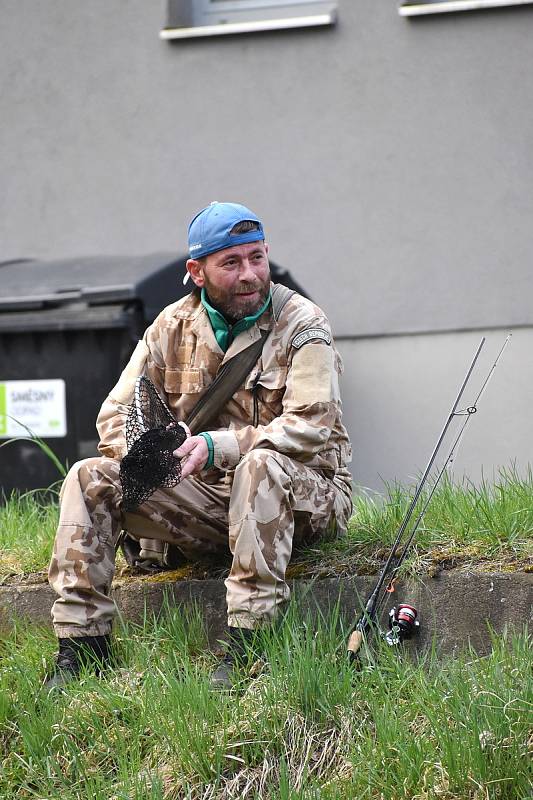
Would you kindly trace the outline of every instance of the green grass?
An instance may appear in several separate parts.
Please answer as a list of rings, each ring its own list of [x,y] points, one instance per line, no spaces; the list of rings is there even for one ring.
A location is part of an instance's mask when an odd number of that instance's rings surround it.
[[[280,626],[263,634],[264,660],[253,664],[254,680],[244,670],[239,691],[224,693],[209,692],[208,677],[216,659],[208,652],[200,615],[169,610],[160,621],[116,630],[118,665],[100,680],[87,673],[64,694],[46,694],[40,687],[46,663],[51,661],[55,644],[50,633],[22,626],[0,643],[0,798],[56,800],[155,800],[243,798],[340,798],[387,800],[521,800],[531,797],[532,702],[531,640],[526,633],[494,639],[492,654],[479,659],[471,652],[439,664],[429,656],[421,665],[379,644],[356,672],[346,663],[345,635],[336,613],[311,625],[292,607]]]
[[[405,566],[406,572],[433,571],[437,568],[465,565],[470,568],[484,566],[488,569],[531,569],[533,553],[533,473],[530,468],[523,478],[514,469],[501,469],[494,483],[483,481],[480,487],[466,481],[460,485],[443,479],[435,492],[417,532]],[[346,536],[303,552],[297,558],[304,574],[306,569],[322,576],[364,574],[374,573],[389,553],[399,527],[414,494],[414,489],[392,484],[387,486],[385,496],[362,491],[354,498],[354,511]],[[424,505],[427,494],[424,490],[412,519],[413,523]]]
[[[44,495],[38,492],[32,492],[22,495],[13,494],[0,509],[0,578],[10,574],[36,572],[45,569],[50,559],[59,514],[57,502],[50,493]]]
[[[512,469],[502,469],[494,482],[475,486],[467,482],[457,485],[443,480],[434,495],[416,536],[413,548],[405,565],[405,573],[419,573],[457,566],[495,571],[502,570],[532,569],[533,545],[533,473],[531,469],[522,477]],[[386,486],[384,496],[360,490],[354,501],[354,512],[347,535],[332,542],[320,542],[297,552],[288,573],[292,576],[302,575],[335,576],[375,573],[388,555],[397,530],[414,493],[414,488],[395,484]],[[49,560],[58,516],[57,505],[37,492],[18,497],[15,493],[0,509],[0,578],[10,575],[44,570]],[[425,502],[423,493],[419,506]]]

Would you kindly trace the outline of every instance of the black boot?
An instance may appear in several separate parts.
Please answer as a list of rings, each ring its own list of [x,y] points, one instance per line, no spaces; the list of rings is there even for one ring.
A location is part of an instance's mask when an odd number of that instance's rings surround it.
[[[249,650],[253,653],[256,637],[256,631],[242,628],[229,627],[226,653],[219,664],[210,677],[211,689],[230,690],[236,682],[236,674],[239,668],[246,664],[249,659]]]
[[[110,635],[102,636],[87,636],[72,638],[60,638],[58,652],[53,673],[45,679],[44,688],[48,690],[57,687],[61,688],[78,678],[82,668],[89,665],[94,666],[96,674],[100,674],[102,668],[110,663]]]

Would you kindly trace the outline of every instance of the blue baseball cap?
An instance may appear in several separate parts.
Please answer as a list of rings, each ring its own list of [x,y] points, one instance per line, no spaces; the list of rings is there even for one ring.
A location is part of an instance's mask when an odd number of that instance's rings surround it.
[[[193,219],[189,226],[188,233],[189,253],[191,258],[196,259],[201,258],[211,253],[240,244],[248,243],[265,239],[262,223],[255,214],[243,205],[232,203],[224,203],[215,201],[198,213]],[[237,224],[244,221],[251,221],[257,223],[258,228],[245,233],[231,234],[231,230]]]

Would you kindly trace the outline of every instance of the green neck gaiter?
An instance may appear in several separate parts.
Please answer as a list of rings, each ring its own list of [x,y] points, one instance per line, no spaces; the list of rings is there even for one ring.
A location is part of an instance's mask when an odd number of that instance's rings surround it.
[[[271,296],[270,292],[263,306],[254,314],[237,321],[234,325],[230,325],[222,314],[209,303],[205,289],[206,288],[202,288],[201,295],[201,301],[207,312],[209,317],[216,340],[223,352],[226,352],[232,342],[238,334],[252,327],[259,317],[264,313],[271,301]]]

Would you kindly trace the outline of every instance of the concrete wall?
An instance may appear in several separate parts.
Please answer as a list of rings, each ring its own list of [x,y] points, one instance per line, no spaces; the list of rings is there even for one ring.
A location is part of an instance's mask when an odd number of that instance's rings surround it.
[[[405,481],[415,481],[427,464],[481,338],[481,331],[413,336],[382,337],[340,341],[339,348],[346,365],[343,381],[344,412],[354,446],[353,475],[360,486],[383,491],[384,482],[400,478]],[[484,478],[489,482],[499,479],[499,468],[516,469],[519,474],[525,475],[532,457],[533,427],[533,384],[531,378],[531,354],[533,350],[533,329],[514,329],[512,337],[479,402],[478,412],[470,418],[456,453],[451,474],[457,482],[465,476],[477,484]],[[459,410],[464,409],[473,403],[507,335],[507,330],[486,331],[486,341]],[[442,449],[442,456],[446,456],[464,420],[462,416],[453,421]],[[436,467],[444,462],[439,456]]]
[[[528,460],[533,431],[529,413],[533,388],[528,346],[531,340],[533,133],[533,9],[526,7],[406,20],[398,16],[395,2],[340,0],[337,27],[165,43],[157,38],[165,18],[163,4],[137,0],[46,0],[3,0],[0,33],[0,88],[3,124],[0,129],[0,258],[184,250],[187,223],[193,213],[212,199],[239,199],[263,216],[276,262],[285,265],[329,313],[346,362],[345,395],[346,418],[357,450],[356,475],[366,485],[379,486],[379,476],[405,478],[423,464],[479,336],[455,331],[518,328],[515,340],[484,401],[485,427],[472,420],[463,452],[467,469]]]
[[[533,576],[525,574],[485,574],[444,572],[436,577],[401,583],[401,602],[411,603],[421,612],[420,631],[406,646],[408,652],[433,648],[440,655],[454,655],[470,646],[481,654],[491,652],[491,631],[497,634],[519,630],[533,620]],[[159,615],[167,602],[178,607],[200,609],[205,620],[211,646],[216,650],[226,633],[227,622],[224,584],[221,579],[185,580],[178,578],[177,572],[167,572],[153,580],[148,577],[119,579],[113,582],[112,596],[124,621],[142,624],[148,614]],[[292,595],[305,617],[311,619],[318,609],[324,614],[334,606],[348,629],[360,616],[360,599],[368,596],[375,583],[375,577],[359,577],[352,578],[329,578],[312,582],[301,580],[291,582]],[[0,633],[9,632],[17,621],[24,620],[46,626],[51,626],[51,609],[55,596],[51,587],[43,583],[0,586]],[[381,621],[383,629],[387,630],[389,608],[399,600],[392,594],[390,601],[384,603]]]

